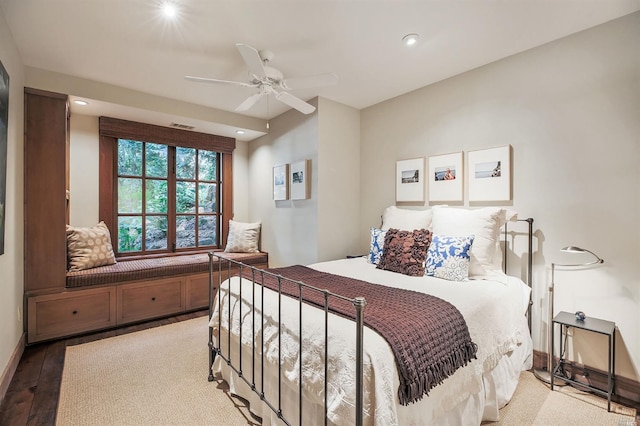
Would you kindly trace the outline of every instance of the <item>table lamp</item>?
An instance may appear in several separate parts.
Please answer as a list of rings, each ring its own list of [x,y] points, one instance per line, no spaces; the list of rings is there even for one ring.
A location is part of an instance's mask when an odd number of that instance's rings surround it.
[[[555,266],[568,267],[585,267],[603,263],[604,260],[591,251],[583,248],[572,246],[568,246],[561,249],[561,251],[569,253],[588,253],[597,258],[589,263],[565,264],[551,263],[551,281],[548,288],[549,298],[547,332],[548,343],[547,354],[547,370],[533,370],[534,376],[546,383],[551,384],[552,376],[550,369],[552,364],[553,350],[553,344],[551,336],[551,327],[553,327],[554,307]],[[554,385],[563,385],[564,383],[558,378],[554,378]]]

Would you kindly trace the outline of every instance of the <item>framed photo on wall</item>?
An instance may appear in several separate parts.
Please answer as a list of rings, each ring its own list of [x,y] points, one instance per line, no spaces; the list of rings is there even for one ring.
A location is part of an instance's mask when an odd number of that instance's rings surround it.
[[[289,180],[288,176],[289,172],[289,164],[282,165],[273,167],[273,197],[275,201],[280,201],[289,199]]]
[[[463,201],[463,151],[453,153],[434,156],[429,156],[429,201]]]
[[[310,167],[310,160],[303,160],[290,165],[290,200],[301,200],[310,198],[310,173],[309,175]]]
[[[500,147],[471,151],[469,151],[467,160],[469,181],[469,201],[510,201],[512,198],[511,181],[512,177],[511,154],[512,150],[510,145]]]
[[[420,158],[397,161],[396,166],[396,202],[424,202],[424,157]]]

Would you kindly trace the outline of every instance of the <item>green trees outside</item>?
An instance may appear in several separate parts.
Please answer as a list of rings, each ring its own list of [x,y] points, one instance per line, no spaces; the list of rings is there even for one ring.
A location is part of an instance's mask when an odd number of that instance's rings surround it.
[[[169,249],[171,243],[178,248],[213,246],[217,245],[217,176],[218,152],[179,147],[170,147],[165,145],[121,139],[118,143],[118,249],[119,253]],[[175,200],[169,200],[170,170],[175,170]],[[175,227],[175,241],[168,241],[169,226]],[[170,163],[172,158],[176,166]],[[170,156],[170,150],[174,150]]]

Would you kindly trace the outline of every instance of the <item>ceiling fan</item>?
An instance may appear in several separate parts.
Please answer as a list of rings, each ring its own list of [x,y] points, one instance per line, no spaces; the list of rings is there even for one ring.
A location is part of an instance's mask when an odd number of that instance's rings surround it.
[[[191,76],[184,76],[188,80],[198,82],[233,85],[258,89],[258,93],[251,95],[236,108],[237,112],[245,111],[254,106],[261,97],[273,94],[277,100],[305,114],[309,114],[316,110],[314,106],[287,92],[289,90],[327,86],[337,84],[338,76],[333,73],[328,73],[309,76],[289,78],[285,79],[281,71],[267,65],[274,57],[273,52],[266,50],[259,51],[249,45],[238,43],[236,46],[249,69],[248,73],[250,78],[248,82],[233,81]]]

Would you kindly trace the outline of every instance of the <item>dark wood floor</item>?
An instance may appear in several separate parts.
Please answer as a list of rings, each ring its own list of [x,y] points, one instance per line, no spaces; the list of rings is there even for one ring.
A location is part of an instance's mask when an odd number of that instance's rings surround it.
[[[173,323],[207,315],[207,310],[194,312],[152,321],[121,328],[48,343],[37,344],[26,348],[0,407],[0,426],[18,426],[27,425],[32,426],[49,425],[54,426],[66,347]]]

